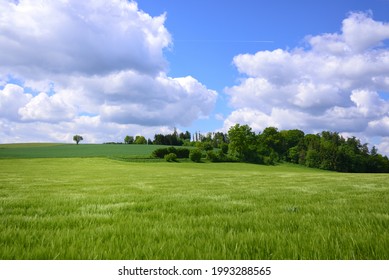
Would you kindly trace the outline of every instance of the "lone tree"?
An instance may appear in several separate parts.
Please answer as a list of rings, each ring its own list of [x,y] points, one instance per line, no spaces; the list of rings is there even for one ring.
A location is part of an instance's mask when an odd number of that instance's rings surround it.
[[[83,140],[83,137],[79,135],[74,135],[73,137],[73,141],[75,141],[78,146],[79,142]]]

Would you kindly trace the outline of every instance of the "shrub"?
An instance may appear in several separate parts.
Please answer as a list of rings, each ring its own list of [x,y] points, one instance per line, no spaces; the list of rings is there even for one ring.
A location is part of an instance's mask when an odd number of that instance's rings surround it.
[[[176,154],[178,158],[189,158],[190,150],[186,148],[177,148],[176,150]]]
[[[174,153],[170,153],[166,155],[165,154],[164,159],[168,162],[173,162],[177,161],[177,155]]]
[[[207,159],[211,161],[212,162],[218,162],[220,161],[218,155],[213,151],[211,150],[207,152]]]
[[[213,146],[212,143],[208,142],[203,142],[202,145],[202,149],[206,151],[211,151],[213,150]]]
[[[169,154],[168,149],[169,148],[161,148],[157,149],[152,152],[152,156],[155,157],[160,158],[164,158],[165,156],[165,155]]]
[[[168,147],[164,148],[160,148],[153,151],[152,154],[153,157],[162,158],[171,153],[172,153],[176,154],[177,158],[189,158],[189,156],[190,150],[186,148],[179,148],[171,147]]]
[[[170,154],[171,153],[175,153],[176,154],[177,153],[177,149],[174,147],[172,146],[167,148],[167,152]]]
[[[228,152],[228,144],[224,143],[221,143],[220,146],[221,151],[225,154],[229,153]]]
[[[153,151],[152,156],[158,158],[166,158],[164,157],[168,154],[176,154],[177,158],[189,158],[189,154],[190,150],[186,148],[180,148],[176,149],[175,147],[167,147],[165,148],[160,148]]]
[[[211,161],[212,162],[233,162],[237,160],[235,160],[224,153],[222,152],[224,151],[220,150],[216,152],[214,151],[208,151],[207,154],[207,159]]]
[[[195,162],[201,162],[202,153],[201,150],[200,150],[196,148],[197,149],[192,149],[190,152],[189,156],[190,160],[191,160]]]

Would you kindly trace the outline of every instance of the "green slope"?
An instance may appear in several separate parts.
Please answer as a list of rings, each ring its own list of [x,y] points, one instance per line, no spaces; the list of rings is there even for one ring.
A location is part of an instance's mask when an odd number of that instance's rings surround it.
[[[24,144],[0,144],[0,158],[57,158],[80,157],[138,157],[142,156],[146,157],[151,155],[152,151],[160,147],[156,145],[128,145],[98,144],[67,144],[45,143],[28,143]]]

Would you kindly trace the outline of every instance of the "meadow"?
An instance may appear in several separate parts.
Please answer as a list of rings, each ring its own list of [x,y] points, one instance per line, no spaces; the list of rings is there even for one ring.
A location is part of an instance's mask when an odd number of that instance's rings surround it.
[[[124,155],[132,157],[132,152],[119,149],[138,149],[134,156],[145,157],[149,155],[151,146],[121,145],[70,145],[66,158],[57,151],[56,156],[49,156],[50,149],[64,149],[63,145],[36,145],[14,146],[0,145],[0,259],[283,259],[389,259],[389,174],[357,174],[329,172],[290,164],[271,166],[237,163],[198,163],[186,162],[170,163],[162,161],[129,162],[117,159]],[[96,150],[87,152],[82,148]]]

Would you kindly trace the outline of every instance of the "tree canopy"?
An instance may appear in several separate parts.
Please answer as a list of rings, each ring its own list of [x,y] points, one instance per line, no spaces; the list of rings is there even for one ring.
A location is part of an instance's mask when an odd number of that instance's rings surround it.
[[[306,134],[299,129],[283,130],[279,131],[277,127],[268,127],[256,134],[249,125],[236,124],[229,129],[228,133],[218,132],[208,133],[204,135],[196,131],[191,142],[191,134],[187,132],[178,134],[175,128],[174,133],[165,135],[156,133],[152,144],[176,146],[186,145],[196,147],[195,156],[206,155],[207,159],[213,162],[237,161],[261,164],[274,164],[281,161],[304,165],[309,167],[344,172],[385,172],[389,172],[389,160],[387,156],[380,155],[375,147],[369,148],[367,143],[363,143],[355,137],[345,138],[337,132],[325,131],[315,134]],[[145,137],[137,137],[134,143],[146,143]],[[133,139],[125,138],[126,142]]]
[[[73,137],[73,141],[75,141],[78,146],[79,142],[83,140],[83,137],[79,135],[74,135]]]
[[[368,143],[362,143],[355,137],[345,138],[336,132],[324,131],[318,134],[304,134],[304,132],[296,129],[279,131],[274,127],[265,128],[261,133],[256,134],[246,125],[241,126],[238,124],[229,129],[228,136],[230,142],[229,147],[229,152],[240,161],[257,163],[272,164],[278,161],[285,161],[305,165],[309,167],[345,172],[389,172],[389,161],[387,156],[380,155],[374,146],[369,152]]]

